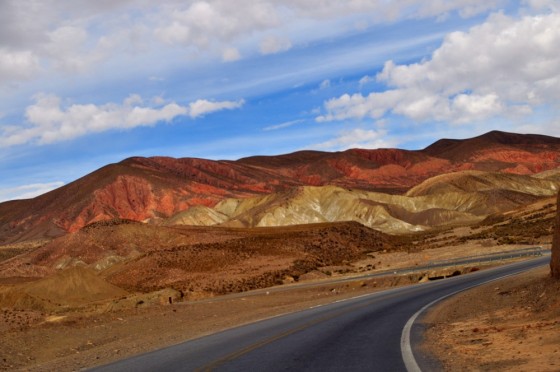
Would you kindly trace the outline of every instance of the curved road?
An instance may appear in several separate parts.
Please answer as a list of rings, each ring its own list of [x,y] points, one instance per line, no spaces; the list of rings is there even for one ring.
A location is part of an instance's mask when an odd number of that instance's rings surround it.
[[[405,371],[417,362],[420,366],[430,363],[417,353],[405,364],[403,357],[406,353],[409,332],[402,332],[405,325],[420,309],[437,300],[468,288],[546,264],[551,259],[547,256],[531,260],[443,280],[383,291],[333,303],[235,328],[93,369],[99,371],[266,371]],[[420,333],[420,326],[415,324],[411,328],[412,345]],[[428,364],[427,371],[435,366]],[[401,337],[405,344],[401,349]]]

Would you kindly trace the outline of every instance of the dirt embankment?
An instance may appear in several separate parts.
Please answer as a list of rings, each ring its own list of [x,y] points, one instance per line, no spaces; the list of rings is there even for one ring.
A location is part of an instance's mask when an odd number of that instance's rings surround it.
[[[445,371],[560,371],[560,282],[549,277],[549,268],[542,268],[528,273],[480,287],[455,296],[436,307],[428,314],[425,320],[427,327],[426,338],[424,348],[442,362]]]

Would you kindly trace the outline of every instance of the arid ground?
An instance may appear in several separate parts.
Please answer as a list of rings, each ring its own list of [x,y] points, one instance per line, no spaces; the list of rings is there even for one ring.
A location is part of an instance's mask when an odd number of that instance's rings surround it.
[[[0,202],[0,368],[8,370],[69,370],[101,364],[230,327],[354,295],[483,269],[482,264],[425,271],[420,268],[431,262],[503,252],[525,247],[550,246],[556,214],[556,196],[560,187],[560,138],[493,131],[467,140],[440,140],[423,150],[350,150],[338,153],[308,152],[225,161],[183,158],[132,158],[100,169],[58,189],[33,199]],[[511,368],[512,355],[495,360],[468,360],[469,351],[483,357],[476,347],[519,351],[516,367],[534,359],[540,368],[551,368],[550,353],[539,341],[555,343],[533,329],[552,330],[558,323],[556,287],[543,272],[526,282],[509,282],[518,286],[476,292],[463,308],[450,302],[441,312],[443,321],[433,320],[429,336],[440,335],[446,341],[442,350],[434,349],[449,368]],[[418,268],[416,273],[398,276],[397,268]],[[380,272],[389,274],[381,278],[362,278]],[[341,277],[354,279],[343,283],[332,282]],[[498,359],[499,352],[487,354]]]
[[[560,282],[549,277],[549,268],[542,268],[522,275],[491,283],[455,296],[433,309],[424,320],[427,328],[425,347],[441,361],[446,371],[560,371]]]
[[[369,258],[338,269],[345,274],[334,271],[329,277],[319,271],[296,284],[260,290],[254,293],[241,293],[207,298],[203,300],[168,303],[168,293],[158,292],[150,294],[124,297],[119,300],[95,302],[73,308],[69,307],[49,312],[44,311],[4,308],[0,314],[0,329],[2,333],[2,342],[0,346],[0,368],[7,370],[21,369],[30,370],[70,370],[99,365],[128,356],[162,347],[242,324],[332,301],[397,286],[414,284],[437,272],[421,272],[417,274],[357,280],[343,283],[329,284],[325,280],[360,275],[361,269],[373,259],[382,270],[414,266],[430,260],[440,260],[460,256],[462,252],[483,253],[509,251],[517,247],[507,246],[490,248],[470,244],[451,248],[437,248],[417,253],[395,252],[380,253],[374,258]],[[461,269],[466,272],[486,267],[481,265],[472,265]],[[298,287],[302,284],[313,286]],[[450,270],[442,269],[442,273]]]

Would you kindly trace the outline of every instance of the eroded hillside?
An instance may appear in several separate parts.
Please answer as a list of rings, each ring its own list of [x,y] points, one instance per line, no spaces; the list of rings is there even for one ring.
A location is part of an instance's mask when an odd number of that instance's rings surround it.
[[[367,253],[394,249],[394,238],[353,222],[260,229],[207,228],[197,227],[159,227],[128,221],[113,221],[90,225],[77,232],[58,238],[38,249],[0,263],[0,279],[9,280],[15,278],[25,281],[51,276],[64,268],[81,267],[96,271],[107,282],[129,291],[149,292],[166,288],[172,288],[188,296],[195,296],[233,292],[265,287],[293,280],[320,267],[341,265],[364,257]]]
[[[508,212],[556,194],[560,184],[553,176],[542,177],[475,171],[464,171],[433,177],[412,188],[404,195],[395,195],[357,190],[349,190],[334,186],[314,187],[301,187],[282,192],[259,197],[240,199],[227,199],[217,204],[214,208],[204,207],[193,208],[176,215],[164,223],[168,225],[217,225],[241,227],[287,226],[297,224],[342,221],[355,221],[367,226],[387,233],[396,234],[418,231],[425,231],[438,227],[467,225],[479,222],[491,215]]]
[[[471,170],[527,175],[557,168],[560,164],[560,138],[535,135],[524,135],[494,131],[478,137],[464,140],[441,140],[423,150],[414,151],[394,149],[362,150],[356,149],[333,153],[305,151],[285,155],[247,158],[236,161],[217,161],[188,158],[177,159],[160,157],[127,159],[119,163],[108,165],[72,183],[33,199],[0,203],[0,244],[56,237],[75,231],[92,222],[121,218],[139,221],[157,221],[194,208],[213,207],[225,199],[232,198],[242,199],[279,193],[288,193],[295,188],[306,186],[332,186],[364,192],[379,192],[400,196],[413,187],[430,178],[441,174]],[[220,221],[220,214],[202,217],[194,209],[194,214],[201,225]],[[433,218],[435,222],[443,218],[462,220],[464,216],[447,213]],[[422,223],[407,222],[405,217],[405,223],[418,225]]]

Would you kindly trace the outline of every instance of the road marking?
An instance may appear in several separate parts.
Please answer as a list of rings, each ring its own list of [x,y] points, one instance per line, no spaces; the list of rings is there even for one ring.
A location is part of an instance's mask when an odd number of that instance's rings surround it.
[[[508,277],[520,274],[523,271],[505,275],[477,284],[456,291],[441,297],[429,303],[416,312],[407,322],[403,328],[401,336],[401,353],[406,368],[408,372],[420,372],[422,371],[417,362],[412,351],[411,340],[411,331],[413,324],[420,315],[433,305],[447,298],[462,292],[473,288],[482,285],[507,278]]]

